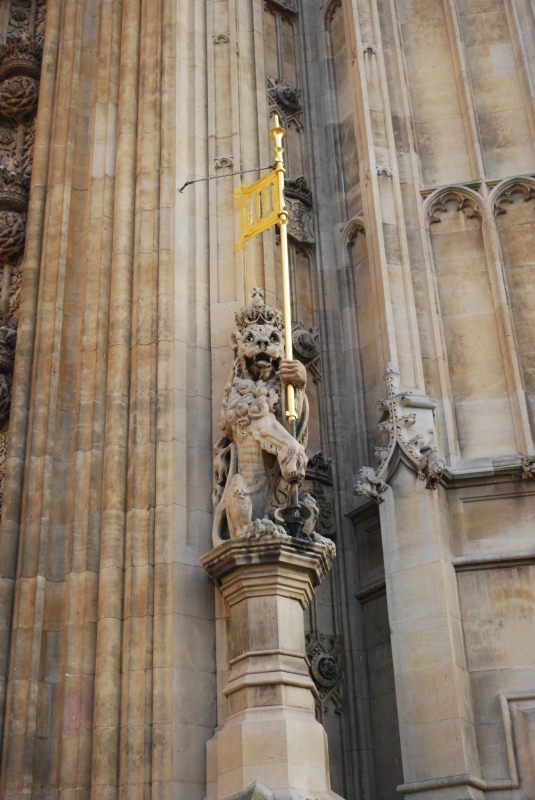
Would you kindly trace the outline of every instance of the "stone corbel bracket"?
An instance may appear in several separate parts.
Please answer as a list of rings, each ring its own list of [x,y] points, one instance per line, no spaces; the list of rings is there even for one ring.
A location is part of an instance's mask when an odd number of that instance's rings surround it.
[[[378,503],[383,501],[383,494],[388,489],[387,480],[396,467],[400,459],[412,469],[416,471],[419,479],[426,482],[426,488],[435,489],[446,466],[445,462],[440,456],[434,441],[434,412],[436,401],[424,395],[420,395],[410,391],[400,391],[398,384],[399,373],[393,365],[389,364],[384,374],[387,385],[387,397],[376,402],[381,413],[378,425],[380,431],[388,436],[388,441],[385,446],[376,447],[375,454],[380,463],[377,470],[367,466],[362,467],[358,474],[354,488],[355,494],[373,499]]]

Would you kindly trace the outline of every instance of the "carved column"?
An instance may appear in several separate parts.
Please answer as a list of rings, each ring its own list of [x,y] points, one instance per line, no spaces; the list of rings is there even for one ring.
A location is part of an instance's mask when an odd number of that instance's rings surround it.
[[[0,513],[2,508],[9,418],[11,400],[15,345],[17,336],[20,298],[27,218],[34,149],[37,107],[39,94],[46,4],[44,0],[33,0],[25,3],[20,0],[11,0],[6,11],[7,27],[0,32],[4,42],[0,46]]]
[[[308,671],[302,611],[311,601],[314,591],[330,569],[335,552],[334,545],[328,542],[310,542],[304,547],[297,546],[291,537],[276,531],[254,540],[234,539],[219,545],[200,560],[230,607],[229,659],[230,673],[224,692],[228,700],[228,714],[224,725],[208,744],[208,800],[222,800],[231,796],[303,798],[313,791],[315,798],[337,798],[330,788],[327,738],[323,727],[315,718],[314,710],[317,691]]]

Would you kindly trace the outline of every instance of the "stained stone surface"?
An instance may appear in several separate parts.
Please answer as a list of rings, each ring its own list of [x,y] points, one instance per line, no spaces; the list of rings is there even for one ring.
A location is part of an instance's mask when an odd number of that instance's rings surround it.
[[[336,682],[325,686],[312,671],[308,711],[328,735],[331,789],[347,800],[392,800],[404,793],[428,800],[533,798],[534,625],[535,322],[535,16],[528,0],[38,0],[4,0],[0,13],[0,142],[0,309],[5,335],[3,382],[0,469],[3,497],[0,537],[0,717],[3,725],[0,794],[7,799],[152,797],[203,800],[208,782],[206,745],[226,724],[233,696],[225,694],[231,669],[230,607],[199,562],[212,548],[213,446],[218,442],[221,405],[234,357],[229,344],[237,313],[259,287],[269,307],[281,308],[280,245],[273,229],[234,253],[239,224],[232,191],[272,162],[269,115],[278,112],[286,127],[287,194],[292,208],[290,252],[293,327],[314,340],[301,356],[307,369],[308,461],[329,466],[304,475],[321,513],[321,534],[336,542],[337,559],[305,609],[304,653],[328,658]],[[283,800],[262,774],[249,775],[238,791],[250,788]],[[218,177],[177,191],[186,180]]]

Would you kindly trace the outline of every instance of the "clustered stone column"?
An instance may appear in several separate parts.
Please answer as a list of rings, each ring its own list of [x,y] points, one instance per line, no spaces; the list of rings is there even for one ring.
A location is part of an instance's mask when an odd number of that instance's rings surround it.
[[[312,599],[314,591],[330,569],[335,553],[335,546],[326,539],[304,542],[276,531],[256,538],[232,539],[216,547],[200,560],[230,607],[229,656],[230,676],[224,692],[228,699],[228,714],[224,725],[208,744],[207,800],[221,800],[236,796],[243,800],[306,800],[331,800],[338,797],[330,788],[327,736],[324,727],[315,719],[315,698],[317,691],[309,673],[305,650],[303,611]]]
[[[28,207],[31,174],[43,44],[43,28],[46,10],[44,0],[33,0],[25,3],[21,0],[12,0],[10,10],[5,44],[0,45],[0,263],[1,267],[0,290],[0,508],[1,512],[15,348],[18,322],[18,311],[22,274],[22,264],[26,230],[26,214]]]

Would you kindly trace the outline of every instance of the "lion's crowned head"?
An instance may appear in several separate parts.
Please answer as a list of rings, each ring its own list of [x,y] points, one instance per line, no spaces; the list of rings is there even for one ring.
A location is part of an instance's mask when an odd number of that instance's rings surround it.
[[[256,381],[270,382],[276,379],[281,359],[284,359],[284,329],[282,312],[265,305],[263,297],[263,289],[254,289],[252,295],[252,305],[242,308],[240,312],[236,312],[236,322],[238,330],[232,334],[232,345],[241,375],[239,376]]]

